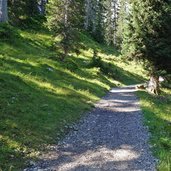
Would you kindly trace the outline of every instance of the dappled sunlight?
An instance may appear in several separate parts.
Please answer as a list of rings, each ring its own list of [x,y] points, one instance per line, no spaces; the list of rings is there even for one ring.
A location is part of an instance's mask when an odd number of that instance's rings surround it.
[[[104,63],[111,63],[111,67],[115,68],[115,63],[121,60],[115,49],[100,45],[89,38],[86,35],[82,34],[82,41],[83,49],[79,49],[81,53],[77,56],[74,52],[69,54],[68,59],[75,62],[79,67],[73,70],[64,62],[60,62],[61,49],[54,50],[52,46],[52,41],[50,33],[38,33],[36,32],[19,30],[20,34],[21,34],[19,38],[15,38],[12,43],[4,42],[0,42],[1,49],[0,56],[0,72],[1,98],[0,102],[1,116],[0,134],[3,135],[3,141],[1,141],[5,151],[0,151],[0,156],[4,162],[3,167],[9,167],[11,163],[16,163],[12,159],[9,163],[8,159],[14,153],[18,158],[17,160],[20,164],[20,159],[24,160],[28,157],[32,160],[42,149],[45,144],[52,144],[72,128],[68,128],[68,125],[79,120],[83,113],[95,105],[93,103],[98,100],[112,87],[116,85],[120,86],[128,83],[123,79],[128,78],[132,83],[139,78],[136,74],[132,80],[131,72],[124,73],[123,67],[116,67],[116,78],[111,77],[102,73],[98,67],[89,67],[93,56],[93,50],[97,49],[99,55],[102,59]],[[122,107],[122,103],[128,103],[124,100],[120,101],[117,97],[114,101],[109,101],[109,106],[101,105],[101,107],[107,111],[112,106],[113,110],[120,110]],[[120,156],[129,155],[129,152],[134,150],[126,150],[126,151],[118,149],[117,153],[118,157]],[[103,144],[103,147],[97,147],[102,152],[107,150],[110,154],[110,149]],[[92,155],[93,151],[89,151],[93,158],[97,157]],[[13,148],[20,149],[15,153]],[[88,155],[84,150],[83,154]],[[99,155],[96,150],[95,155]],[[131,112],[131,109],[126,108]],[[118,106],[115,105],[117,102]]]
[[[87,88],[87,90],[81,89],[75,89],[72,84],[68,85],[64,84],[65,87],[68,87],[66,88],[72,91],[71,95],[72,93],[73,97],[75,93],[75,95],[78,94],[79,94],[83,96],[88,99],[96,100],[100,99],[98,97],[91,93],[90,92]]]
[[[96,104],[96,108],[82,121],[76,126],[76,130],[72,131],[61,141],[56,145],[46,147],[48,152],[46,152],[40,156],[40,166],[42,166],[48,170],[68,171],[83,170],[102,170],[106,171],[111,170],[119,170],[123,171],[132,170],[138,171],[144,169],[144,165],[149,168],[151,168],[155,165],[155,161],[153,164],[153,158],[148,151],[147,138],[146,132],[141,122],[141,111],[138,105],[138,101],[136,97],[133,93],[133,91],[122,92],[122,87],[120,93],[116,87],[117,92],[110,92],[102,99]],[[125,90],[129,89],[133,89],[133,87],[124,87]]]
[[[124,112],[126,111],[127,112],[133,112],[142,111],[138,108],[134,108],[138,105],[138,102],[136,102],[128,100],[106,100],[102,99],[104,100],[99,100],[101,101],[97,104],[95,106],[101,109],[112,111],[121,111],[123,110],[123,107],[125,111],[123,111]],[[129,103],[131,102],[131,104]]]
[[[58,169],[58,171],[69,171],[73,169],[73,170],[79,167],[90,168],[95,169],[96,167],[98,168],[99,166],[105,170],[108,168],[106,167],[110,167],[110,169],[119,169],[115,166],[113,165],[112,167],[112,163],[119,162],[120,164],[118,167],[121,169],[128,169],[129,167],[129,161],[135,160],[139,158],[140,154],[134,150],[131,146],[127,145],[122,145],[124,146],[119,147],[119,149],[109,149],[106,147],[99,147],[95,149],[97,150],[89,150],[84,153],[77,155],[71,155],[70,153],[64,152],[65,156],[72,156],[72,159],[71,157],[70,162],[60,164],[59,166],[54,166],[53,169]],[[111,165],[109,166],[106,165],[110,162],[111,162]]]
[[[140,103],[134,98],[133,99],[129,99],[134,95],[130,93],[132,93],[136,91],[135,86],[126,86],[128,87],[120,88],[113,88],[110,92],[109,98],[104,99],[106,98],[100,100],[100,102],[95,105],[97,107],[101,109],[103,109],[107,111],[111,111],[130,112],[137,112],[141,110],[136,106]],[[114,94],[115,98],[111,98]]]
[[[32,148],[25,146],[20,142],[16,140],[15,139],[14,137],[10,137],[6,135],[1,135],[0,133],[0,142],[3,142],[2,148],[4,148],[1,150],[5,150],[3,151],[7,150],[7,146],[8,147],[8,151],[10,151],[13,153],[10,156],[9,161],[11,157],[11,160],[13,160],[16,156],[23,155],[24,153],[25,157],[37,157],[40,153],[40,151],[36,150],[33,148]]]
[[[68,91],[65,89],[59,87],[55,87],[50,83],[42,81],[35,77],[30,75],[25,75],[19,72],[12,72],[11,74],[16,76],[20,76],[19,77],[27,82],[30,82],[36,84],[38,87],[47,89],[48,91],[53,93],[66,95],[70,94],[69,91]]]
[[[84,79],[80,77],[76,77],[78,78],[79,78],[79,79],[84,81],[85,80],[90,83],[95,84],[98,86],[100,86],[106,89],[109,89],[109,86],[101,81],[102,80],[94,79],[89,80],[91,79]]]
[[[138,90],[132,89],[133,90],[125,89],[119,91],[119,89],[113,89],[109,91],[113,93],[122,92],[134,92]]]
[[[138,91],[135,89],[135,86],[127,86],[127,87],[120,89],[119,87],[118,89],[116,88],[110,90],[111,93],[126,93]]]
[[[99,167],[104,170],[112,170],[110,169],[117,170],[122,170],[126,171],[132,167],[133,162],[138,161],[141,157],[141,152],[134,149],[134,147],[128,144],[123,144],[119,146],[116,148],[110,148],[106,145],[98,146],[95,149],[84,151],[80,153],[76,153],[73,151],[66,150],[73,147],[72,146],[71,144],[65,144],[66,149],[65,148],[62,152],[59,147],[60,152],[59,150],[58,152],[58,147],[56,147],[56,151],[53,150],[52,152],[44,154],[41,158],[41,159],[46,160],[48,160],[48,162],[56,161],[55,164],[51,165],[48,169],[54,169],[60,171],[70,171],[78,169],[88,170],[95,169],[99,170]],[[136,171],[140,170],[143,168],[137,166]],[[60,160],[60,163],[56,162]],[[134,170],[136,169],[133,166]],[[53,149],[55,148],[54,146]]]
[[[171,121],[171,115],[170,106],[169,102],[168,104],[165,104],[164,108],[161,102],[161,105],[159,101],[158,103],[159,103],[157,107],[155,102],[152,101],[155,99],[151,99],[150,102],[148,98],[144,99],[142,98],[141,102],[143,109],[144,107],[146,111],[154,114],[156,117],[169,122]],[[150,109],[153,108],[153,110]],[[164,111],[166,112],[163,112]]]
[[[147,124],[150,131],[152,135],[150,138],[151,145],[153,149],[154,154],[159,158],[160,158],[160,161],[158,166],[158,170],[170,170],[171,156],[170,150],[171,148],[171,133],[170,135],[171,129],[171,106],[170,104],[171,92],[168,88],[167,91],[164,89],[162,89],[163,93],[159,96],[153,96],[151,95],[146,92],[138,92],[138,93],[141,98],[141,107],[142,107],[145,118],[145,123]]]
[[[1,135],[0,136],[0,141],[2,141],[6,143],[10,148],[15,148],[16,149],[22,145],[20,143],[16,141],[11,139],[9,136]]]
[[[9,57],[6,57],[5,61],[8,63],[13,63],[11,62],[17,63],[17,64],[22,66],[23,64],[23,68],[26,64],[29,68],[30,70],[32,66],[33,67],[38,67],[38,63],[34,62],[36,61],[32,61],[28,59],[13,58],[12,56],[7,56]],[[10,66],[13,67],[15,66]]]

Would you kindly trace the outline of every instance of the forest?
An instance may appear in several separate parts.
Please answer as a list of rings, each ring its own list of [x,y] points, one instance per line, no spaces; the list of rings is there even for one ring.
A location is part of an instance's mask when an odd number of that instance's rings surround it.
[[[68,133],[74,129],[73,125],[79,121],[86,113],[94,108],[94,104],[102,98],[112,87],[121,87],[131,85],[136,85],[137,92],[135,93],[139,100],[143,115],[143,123],[148,128],[151,135],[149,142],[153,153],[157,160],[157,169],[161,171],[171,171],[171,0],[146,0],[142,1],[136,0],[0,0],[0,171],[15,171],[34,166],[40,155],[45,151],[47,146],[52,145],[59,141]]]

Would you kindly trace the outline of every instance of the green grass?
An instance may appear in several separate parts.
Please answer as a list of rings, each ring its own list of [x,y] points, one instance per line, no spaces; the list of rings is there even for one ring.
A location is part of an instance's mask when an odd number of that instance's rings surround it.
[[[162,93],[160,97],[156,97],[148,94],[145,92],[138,92],[138,94],[141,99],[141,106],[143,110],[145,123],[149,128],[149,130],[151,133],[150,143],[155,156],[159,159],[158,167],[157,167],[159,171],[170,171],[171,169],[171,90],[163,89],[162,88]]]
[[[139,76],[135,73],[125,72],[126,70],[121,66],[122,62],[120,58],[115,56],[119,54],[112,48],[103,46],[95,42],[89,37],[81,33],[81,41],[85,48],[82,50],[80,55],[70,54],[65,63],[59,61],[60,51],[55,52],[51,46],[52,44],[52,38],[50,33],[46,32],[24,31],[17,29],[18,33],[17,36],[9,40],[0,40],[0,96],[1,94],[0,103],[0,168],[4,171],[12,167],[12,170],[20,170],[27,166],[27,161],[32,160],[36,160],[37,156],[43,151],[46,145],[56,143],[57,140],[69,130],[66,125],[78,121],[85,111],[90,110],[94,102],[98,100],[112,87],[125,84],[126,80],[130,83],[138,82]],[[109,61],[114,69],[115,67],[117,77],[113,79],[101,73],[99,68],[93,68],[89,67],[89,63],[91,63],[94,48],[98,49],[99,55],[103,57],[104,63]]]
[[[135,63],[122,60],[118,53],[115,49],[101,45],[95,42],[86,34],[80,34],[82,46],[85,48],[80,50],[81,52],[79,56],[73,53],[69,55],[65,62],[60,62],[60,50],[54,51],[52,47],[52,38],[49,32],[22,31],[16,28],[17,33],[9,40],[0,40],[0,132],[0,168],[5,171],[12,167],[12,170],[21,170],[27,166],[29,160],[36,160],[38,156],[48,144],[54,144],[65,134],[69,131],[68,125],[78,121],[84,114],[84,113],[92,108],[95,101],[99,100],[111,87],[120,86],[144,82],[146,71],[144,71],[142,66]],[[149,126],[152,133],[151,144],[156,144],[154,148],[155,153],[161,160],[159,168],[169,168],[170,158],[170,123],[171,119],[170,112],[170,100],[160,100],[144,92],[139,92],[141,100],[146,122]],[[100,68],[90,67],[93,54],[93,49],[98,49],[98,54],[102,59],[104,64],[109,63],[115,73],[113,78],[111,78],[100,71]],[[171,92],[168,90],[166,99],[169,99]]]

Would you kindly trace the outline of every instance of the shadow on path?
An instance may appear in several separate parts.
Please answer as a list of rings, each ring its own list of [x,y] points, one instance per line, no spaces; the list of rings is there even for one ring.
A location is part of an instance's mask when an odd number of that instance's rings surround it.
[[[73,131],[68,134],[59,144],[49,147],[49,152],[41,156],[41,160],[36,167],[27,169],[27,171],[35,171],[41,168],[43,170],[70,171],[155,171],[155,160],[151,154],[147,143],[148,139],[148,133],[146,129],[142,123],[142,114],[140,109],[138,100],[134,93],[136,91],[134,86],[128,86],[130,87],[118,88],[112,89],[103,99],[96,104],[94,110],[92,111],[82,120],[80,122]]]

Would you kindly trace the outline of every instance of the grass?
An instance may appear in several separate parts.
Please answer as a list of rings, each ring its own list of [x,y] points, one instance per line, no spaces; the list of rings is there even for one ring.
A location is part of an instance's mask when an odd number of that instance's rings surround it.
[[[11,169],[14,170],[21,170],[28,165],[28,160],[36,160],[37,156],[43,151],[45,146],[55,143],[62,136],[69,131],[68,125],[78,121],[85,112],[93,107],[93,103],[101,97],[113,86],[124,84],[124,79],[133,83],[138,80],[137,75],[126,71],[120,66],[122,63],[119,57],[115,57],[119,54],[112,48],[100,45],[84,34],[81,34],[81,41],[85,48],[81,50],[81,54],[78,56],[74,53],[69,56],[65,63],[59,61],[60,51],[54,51],[52,47],[52,38],[49,32],[22,31],[18,29],[16,29],[18,36],[15,36],[9,40],[0,40],[0,96],[1,94],[0,103],[0,168],[4,171]],[[103,62],[110,62],[112,66],[120,76],[114,79],[111,78],[101,73],[99,68],[93,68],[89,67],[89,63],[91,62],[94,48],[98,48],[99,55],[103,57]],[[115,59],[119,65],[115,65]]]
[[[54,51],[52,47],[52,38],[50,33],[46,31],[23,31],[16,29],[18,33],[8,40],[0,40],[0,107],[0,170],[7,171],[11,168],[15,171],[21,170],[28,165],[28,160],[36,160],[38,156],[44,149],[47,145],[55,143],[70,130],[69,125],[79,120],[84,114],[84,113],[92,108],[95,101],[99,100],[111,87],[120,86],[144,82],[146,73],[142,66],[135,63],[122,60],[118,53],[115,49],[101,45],[95,42],[86,34],[80,34],[82,46],[85,48],[80,50],[80,56],[78,56],[72,52],[65,62],[60,62],[60,51]],[[170,100],[171,91],[163,90],[167,97],[158,99],[144,92],[137,93],[141,99],[141,103],[145,116],[145,122],[149,127],[152,134],[151,141],[156,156],[161,159],[159,170],[164,171],[170,169],[171,130],[170,126],[171,118],[170,113],[171,109]],[[93,54],[93,49],[98,50],[98,55],[102,58],[104,65],[109,63],[115,73],[113,79],[99,70],[100,68],[90,66]]]
[[[138,94],[141,99],[141,106],[143,110],[144,114],[144,119],[145,123],[149,128],[149,130],[151,133],[150,143],[155,156],[159,159],[159,161],[157,169],[160,171],[170,171],[171,169],[171,90],[166,89],[162,89],[162,93],[160,97],[156,97],[148,94],[145,92],[138,92]]]

